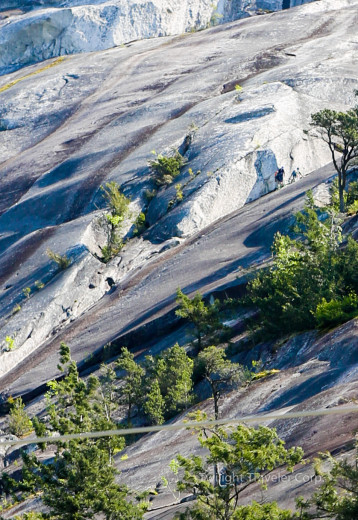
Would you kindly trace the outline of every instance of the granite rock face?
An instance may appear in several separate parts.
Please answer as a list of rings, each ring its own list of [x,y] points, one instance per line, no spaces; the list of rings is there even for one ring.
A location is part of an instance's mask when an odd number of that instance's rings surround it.
[[[304,176],[330,162],[328,150],[320,140],[308,133],[310,114],[327,106],[343,110],[355,103],[354,91],[358,86],[356,46],[350,35],[355,31],[356,0],[321,0],[297,8],[241,20],[193,34],[141,41],[105,51],[77,55],[32,66],[0,78],[0,173],[1,177],[0,218],[0,343],[2,350],[0,368],[1,390],[28,391],[54,375],[59,337],[68,334],[77,360],[82,361],[109,341],[172,306],[176,288],[210,290],[234,274],[241,261],[246,265],[270,252],[271,231],[290,218],[285,209],[303,197],[304,189],[315,186],[315,177],[307,176],[291,195],[280,194],[279,210],[275,210],[277,192],[265,197],[267,210],[257,209],[255,226],[263,223],[261,210],[268,212],[265,248],[256,244],[261,235],[253,232],[252,205],[224,229],[219,222],[251,201],[273,191],[276,166],[284,166],[286,183],[293,168],[299,166]],[[99,185],[114,179],[131,199],[132,218],[125,231],[131,237],[131,224],[140,211],[146,211],[149,228],[142,239],[129,241],[120,257],[105,266],[98,258],[103,238],[94,231],[105,206]],[[147,164],[153,152],[168,154],[172,148],[179,148],[189,161],[173,185],[160,189],[150,204],[144,194],[155,187]],[[47,248],[73,259],[69,270],[59,273],[46,255]],[[39,372],[32,375],[25,364],[38,352],[47,351],[42,356],[46,369],[36,361]],[[214,241],[201,244],[200,235],[207,226],[217,226]],[[6,335],[14,339],[15,348],[7,353]],[[26,381],[19,382],[21,365],[25,367]],[[176,200],[178,183],[183,193],[183,201]],[[30,298],[22,291],[31,288]],[[39,291],[36,282],[45,283]],[[242,260],[237,259],[241,247]]]
[[[179,2],[175,0],[154,0],[140,3],[136,0],[114,0],[110,1],[96,0],[71,0],[62,2],[47,0],[35,2],[10,1],[2,6],[2,10],[14,8],[25,10],[16,12],[0,23],[0,74],[22,66],[58,56],[84,52],[91,52],[114,47],[135,40],[184,33],[188,31],[202,29],[213,24],[230,21],[254,14],[258,10],[279,10],[290,5],[283,5],[282,0],[253,0],[248,2],[244,0],[220,0],[216,6],[211,0],[186,0]],[[291,0],[291,5],[299,5],[306,2]]]

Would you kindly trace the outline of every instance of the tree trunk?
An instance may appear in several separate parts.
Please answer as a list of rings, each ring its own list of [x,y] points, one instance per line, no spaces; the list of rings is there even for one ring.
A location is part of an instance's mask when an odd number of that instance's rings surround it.
[[[214,408],[215,420],[218,420],[219,418],[219,407],[218,403],[219,399],[219,393],[214,391],[213,392],[214,404]]]
[[[344,165],[342,165],[341,170],[339,173],[338,177],[339,195],[340,212],[343,213],[345,212],[344,189],[345,191],[346,181],[346,170]]]
[[[344,193],[344,188],[339,180],[339,198],[340,212],[343,213],[345,212],[345,208]]]

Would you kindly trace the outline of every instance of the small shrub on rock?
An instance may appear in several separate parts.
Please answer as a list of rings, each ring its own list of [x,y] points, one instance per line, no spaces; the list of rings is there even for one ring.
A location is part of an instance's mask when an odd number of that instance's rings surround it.
[[[9,402],[11,405],[11,409],[9,415],[9,429],[10,433],[19,437],[24,435],[32,430],[32,423],[30,419],[25,410],[25,405],[23,402],[21,397],[17,398],[18,399],[9,398]]]
[[[21,310],[21,306],[18,304],[14,306],[12,310],[12,314],[16,314],[17,313]]]
[[[64,270],[70,266],[71,262],[71,260],[65,255],[61,255],[55,252],[48,248],[46,251],[47,256],[53,261],[56,263],[60,270]]]
[[[146,201],[149,203],[156,197],[157,193],[157,191],[155,189],[151,190],[147,189],[144,194]]]
[[[101,186],[102,191],[109,208],[109,213],[102,217],[99,222],[102,228],[105,230],[107,238],[107,242],[105,246],[101,247],[102,255],[102,261],[106,263],[120,252],[124,245],[123,240],[120,235],[124,221],[129,215],[129,209],[130,199],[125,196],[121,191],[120,186],[115,182],[108,182],[105,186]]]
[[[147,228],[148,226],[148,224],[146,220],[146,216],[144,212],[141,212],[138,216],[134,224],[134,235],[137,236],[141,235]]]
[[[10,336],[6,336],[5,340],[6,346],[6,350],[8,351],[12,351],[14,349],[15,345],[14,338]]]
[[[321,302],[317,307],[315,314],[315,317],[317,322],[317,326],[322,329],[336,326],[349,320],[358,315],[358,296],[354,293],[350,293],[350,294],[340,299],[332,299],[328,303],[324,297]]]
[[[29,287],[26,287],[25,289],[24,287],[22,291],[24,295],[26,298],[29,298],[31,293],[31,288]]]
[[[155,181],[158,187],[162,186],[166,186],[170,185],[173,181],[180,173],[181,168],[186,164],[186,159],[176,150],[172,156],[167,157],[160,154],[156,156],[156,160],[150,160],[149,165],[154,175]]]

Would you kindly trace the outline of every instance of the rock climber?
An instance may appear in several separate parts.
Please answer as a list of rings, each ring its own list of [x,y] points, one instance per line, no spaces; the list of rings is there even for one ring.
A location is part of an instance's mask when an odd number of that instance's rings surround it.
[[[292,183],[296,181],[296,179],[302,177],[302,175],[299,168],[298,167],[292,171],[290,179],[290,183]]]
[[[277,184],[277,189],[283,187],[284,170],[284,169],[283,165],[282,167],[278,169],[275,173],[275,180]]]

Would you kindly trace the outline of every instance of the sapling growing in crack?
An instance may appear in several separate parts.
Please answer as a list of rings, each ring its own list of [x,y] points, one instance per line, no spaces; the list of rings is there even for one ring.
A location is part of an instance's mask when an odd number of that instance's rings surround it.
[[[99,221],[100,226],[105,230],[106,236],[106,245],[101,247],[102,255],[102,260],[106,263],[119,253],[124,244],[121,235],[122,228],[124,220],[129,216],[129,209],[130,199],[123,194],[120,187],[116,182],[112,181],[105,184],[105,186],[101,186],[103,196],[106,201],[109,211],[106,215],[102,217]]]

